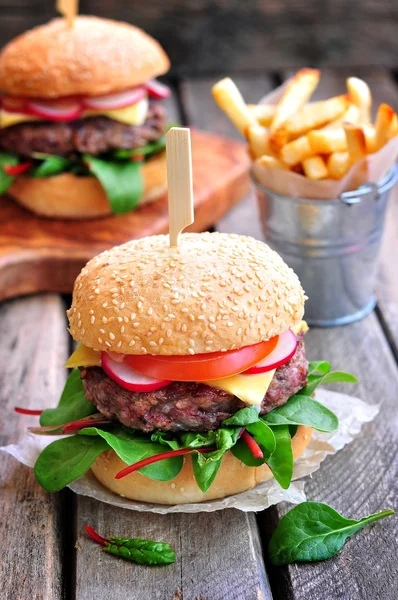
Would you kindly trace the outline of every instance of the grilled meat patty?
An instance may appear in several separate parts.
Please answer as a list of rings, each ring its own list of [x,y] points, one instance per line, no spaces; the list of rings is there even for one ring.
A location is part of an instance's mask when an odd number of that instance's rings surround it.
[[[207,431],[217,429],[223,420],[227,419],[240,409],[246,406],[240,399],[222,390],[199,383],[191,382],[174,382],[163,388],[152,392],[141,393],[128,391],[121,387],[106,375],[100,367],[83,368],[81,374],[87,399],[94,404],[101,413],[110,418],[115,418],[128,427],[148,432],[158,429],[165,431]],[[265,414],[273,409],[286,403],[288,399],[302,388],[307,383],[308,364],[305,354],[304,343],[301,338],[294,356],[289,362],[276,370],[274,377],[262,403],[261,414]]]
[[[0,130],[0,148],[29,158],[35,152],[63,156],[73,156],[77,153],[87,153],[93,155],[97,155],[118,149],[132,149],[141,147],[150,142],[158,140],[165,133],[167,117],[165,109],[161,101],[150,101],[146,122],[139,126],[126,125],[103,116],[96,116],[68,122],[53,122],[45,121],[24,123]]]

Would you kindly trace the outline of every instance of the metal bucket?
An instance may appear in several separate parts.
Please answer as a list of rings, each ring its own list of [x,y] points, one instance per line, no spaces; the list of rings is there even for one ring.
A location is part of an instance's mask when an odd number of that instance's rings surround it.
[[[267,243],[282,256],[297,274],[309,299],[306,303],[305,316],[309,324],[317,326],[331,326],[351,323],[362,318],[372,311],[376,302],[374,291],[378,253],[382,234],[389,191],[398,179],[397,165],[378,185],[370,183],[361,186],[356,190],[342,193],[336,200],[314,200],[282,196],[263,187],[252,177],[256,187],[262,225]]]

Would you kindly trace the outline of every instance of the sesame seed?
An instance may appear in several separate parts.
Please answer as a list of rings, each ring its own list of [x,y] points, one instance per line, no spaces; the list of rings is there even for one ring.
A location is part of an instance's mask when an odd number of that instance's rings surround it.
[[[105,330],[101,328],[100,330],[99,328],[99,332],[102,334],[105,334]]]
[[[91,309],[89,312],[90,315],[93,315],[94,313],[95,312]]]
[[[105,341],[105,345],[110,348],[113,346],[107,341]]]
[[[194,355],[195,353],[193,349],[192,348],[188,348],[188,350],[189,354]]]
[[[99,337],[98,338],[98,343],[102,345],[103,344],[103,340]]]
[[[120,309],[124,309],[125,305],[125,304],[123,301],[120,305]]]
[[[134,328],[136,328],[141,324],[138,322],[134,322],[133,325]]]
[[[102,320],[105,325],[108,321],[109,320],[105,317],[102,317]]]
[[[80,319],[78,322],[78,328],[80,329],[82,325],[82,321]]]
[[[95,323],[95,317],[96,316],[92,315],[90,320],[92,325],[93,324]]]
[[[139,301],[137,304],[138,309],[141,308],[142,308],[142,301]]]
[[[129,346],[134,346],[136,342],[134,341],[136,340],[132,340],[129,342]]]
[[[130,318],[133,322],[134,321],[136,317],[136,313],[131,313]]]
[[[157,343],[155,341],[151,340],[150,342],[149,340],[149,345],[155,347],[157,346]]]
[[[122,344],[122,341],[119,341],[117,344],[117,348],[120,348]]]
[[[152,315],[153,311],[152,307],[149,307],[147,313],[148,315]]]
[[[112,341],[115,340],[115,335],[111,332],[109,332],[109,337]]]
[[[95,288],[95,291],[94,289],[95,294],[98,294],[96,295],[100,294],[100,292],[99,288]]]
[[[228,327],[232,327],[233,326],[233,322],[229,321],[228,321],[227,325]]]
[[[122,316],[121,318],[120,315],[117,319],[119,323],[123,322]]]
[[[158,343],[160,344],[158,345],[162,345],[164,341],[164,338],[160,338]]]
[[[125,326],[123,325],[120,330],[121,333],[123,334],[125,330]]]
[[[210,323],[209,327],[213,330],[215,330],[213,331],[217,330],[217,326],[213,323]]]
[[[90,296],[89,294],[89,300],[93,300],[95,297],[95,296],[91,294]]]
[[[172,330],[170,329],[168,329],[166,333],[167,337],[168,337],[170,338],[172,334]]]

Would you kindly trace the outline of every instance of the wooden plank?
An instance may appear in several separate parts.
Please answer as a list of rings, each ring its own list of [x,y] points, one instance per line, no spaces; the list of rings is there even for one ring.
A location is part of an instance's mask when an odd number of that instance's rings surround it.
[[[307,64],[329,64],[339,68],[341,64],[364,65],[386,65],[394,67],[398,46],[396,33],[397,11],[394,0],[385,0],[381,2],[353,0],[349,5],[342,0],[326,0],[320,4],[311,0],[267,2],[231,0],[195,1],[172,0],[168,2],[127,3],[122,0],[96,2],[87,0],[81,3],[81,11],[134,23],[158,38],[170,56],[175,73],[201,74],[237,70],[263,70]],[[43,2],[23,0],[14,3],[9,0],[1,0],[0,38],[3,43],[25,30],[55,16],[54,6],[51,0]]]
[[[242,139],[241,135],[215,103],[211,94],[211,87],[221,77],[210,77],[212,78],[189,79],[182,82],[182,94],[188,122],[192,125],[204,129],[208,129],[235,139]],[[263,236],[257,210],[256,200],[253,187],[247,197],[233,208],[216,223],[216,230],[223,232],[230,232],[238,230],[242,235],[250,235],[261,240]],[[273,89],[274,85],[272,78],[265,76],[238,76],[233,78],[241,91],[247,103],[257,103],[262,97]]]
[[[114,596],[122,600],[197,600],[201,599],[246,600],[271,600],[263,563],[260,559],[261,549],[254,515],[242,513],[232,509],[212,513],[161,515],[135,512],[116,508],[79,496],[77,518],[78,526],[76,600],[107,599]],[[160,568],[149,568],[137,566],[102,553],[97,545],[84,534],[84,524],[91,524],[103,535],[136,536],[170,543],[176,552],[177,560],[174,565]]]
[[[358,386],[340,386],[340,390],[357,395],[371,404],[381,404],[380,413],[374,422],[365,426],[360,435],[354,442],[332,457],[328,457],[317,472],[306,482],[307,499],[326,502],[348,517],[358,518],[385,508],[394,508],[398,494],[398,435],[396,415],[396,403],[398,395],[398,376],[397,367],[375,314],[371,314],[364,320],[347,327],[311,330],[305,339],[309,359],[324,359],[330,361],[334,368],[348,371],[357,375],[360,380]],[[396,599],[396,583],[398,575],[398,521],[394,518],[380,523],[353,537],[336,557],[325,562],[276,568],[267,567],[275,599],[337,600],[348,598],[352,600]],[[265,546],[280,517],[292,506],[280,505],[267,511],[267,516],[273,523],[259,515],[259,520]]]
[[[48,495],[36,482],[32,469],[23,466],[10,456],[0,452],[0,483],[2,500],[0,504],[0,537],[3,550],[0,564],[1,596],[4,600],[29,599],[57,600],[64,597],[64,584],[61,571],[62,545],[66,522],[62,522],[62,505],[60,495]],[[65,379],[64,371],[61,367],[66,358],[68,341],[65,323],[64,305],[58,296],[38,296],[31,299],[18,300],[0,305],[0,337],[2,341],[0,364],[0,400],[3,417],[0,435],[0,445],[17,442],[27,426],[37,424],[37,418],[21,416],[14,413],[13,408],[17,405],[33,409],[56,405]]]

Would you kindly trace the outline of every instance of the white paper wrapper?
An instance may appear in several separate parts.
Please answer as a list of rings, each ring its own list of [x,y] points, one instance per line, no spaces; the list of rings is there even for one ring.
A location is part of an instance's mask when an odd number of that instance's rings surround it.
[[[201,503],[170,506],[137,502],[118,496],[104,488],[90,472],[69,486],[76,493],[88,496],[115,506],[143,512],[152,512],[160,514],[210,512],[226,508],[235,508],[246,512],[262,510],[280,502],[285,501],[295,504],[305,501],[304,483],[301,479],[317,470],[327,455],[335,453],[353,440],[360,431],[363,424],[372,421],[379,411],[378,406],[368,404],[357,398],[334,392],[323,390],[317,390],[317,400],[325,405],[338,416],[340,424],[338,431],[331,433],[322,433],[314,431],[311,442],[302,456],[295,463],[293,481],[288,490],[283,490],[275,480],[265,482],[248,491],[223,499]],[[39,436],[27,433],[19,443],[2,447],[0,449],[10,454],[23,464],[32,467],[43,448],[59,437]]]
[[[309,180],[304,176],[291,171],[269,168],[256,163],[253,164],[253,175],[258,182],[265,187],[281,195],[311,199],[337,199],[342,192],[356,189],[361,185],[367,182],[378,183],[390,170],[398,157],[398,137],[395,137],[377,152],[368,156],[354,164],[342,180],[321,180],[317,181]],[[261,99],[259,104],[277,104],[288,82],[283,85]]]

